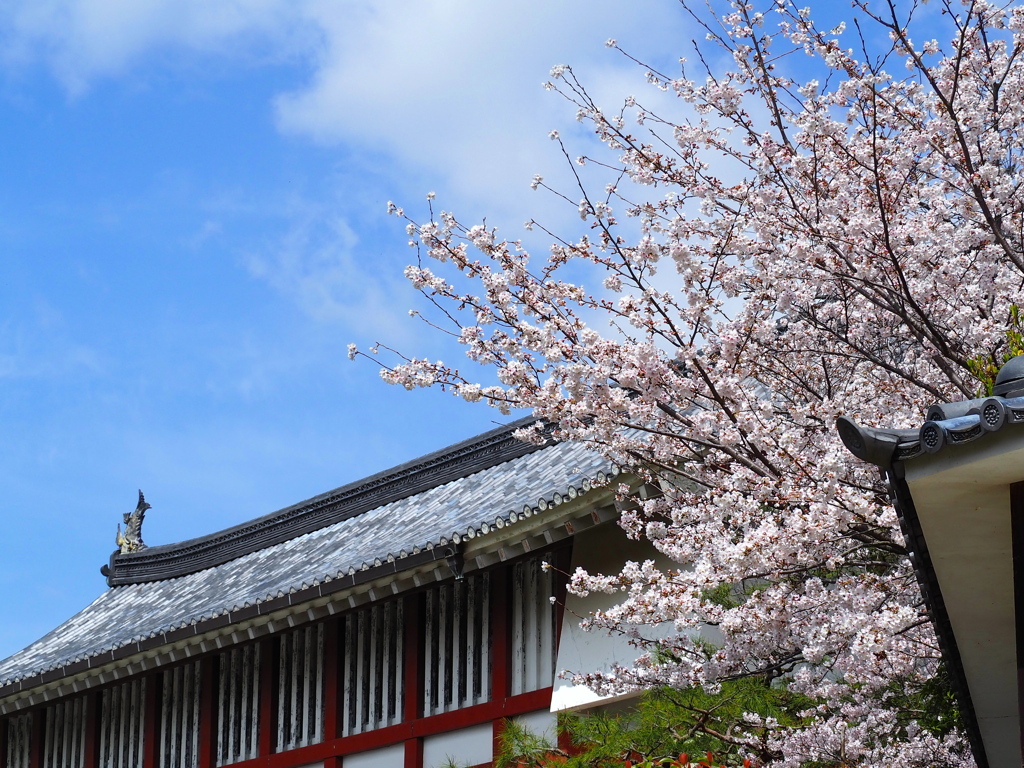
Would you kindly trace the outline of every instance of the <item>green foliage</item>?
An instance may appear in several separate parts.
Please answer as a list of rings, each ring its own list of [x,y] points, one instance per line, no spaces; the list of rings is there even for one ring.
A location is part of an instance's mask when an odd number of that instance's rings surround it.
[[[636,767],[679,764],[679,755],[714,755],[715,765],[741,766],[749,756],[763,762],[773,757],[767,746],[763,729],[745,723],[744,714],[749,713],[773,719],[782,727],[797,727],[805,723],[802,712],[814,706],[811,700],[766,683],[762,677],[725,682],[720,692],[712,694],[698,688],[679,690],[664,688],[645,692],[629,710],[618,712],[564,713],[559,715],[558,730],[567,736],[573,748],[565,752],[517,724],[510,723],[501,740],[501,755],[496,768],[545,767],[557,765],[567,768],[620,768],[627,759]]]
[[[958,703],[952,689],[952,680],[947,664],[941,662],[935,675],[917,686],[909,686],[898,680],[892,682],[883,693],[887,706],[895,710],[905,725],[912,721],[925,730],[940,738],[958,729],[963,730],[963,723]]]
[[[544,766],[552,755],[557,755],[560,751],[544,735],[535,733],[518,721],[511,719],[506,719],[500,739],[500,752],[495,764],[495,768],[516,768],[520,766]]]
[[[991,396],[996,377],[1000,368],[1004,364],[1017,355],[1024,354],[1024,331],[1019,305],[1011,305],[1005,335],[1006,347],[1000,350],[978,356],[967,361],[968,370],[979,380],[981,385],[977,394],[978,397]]]

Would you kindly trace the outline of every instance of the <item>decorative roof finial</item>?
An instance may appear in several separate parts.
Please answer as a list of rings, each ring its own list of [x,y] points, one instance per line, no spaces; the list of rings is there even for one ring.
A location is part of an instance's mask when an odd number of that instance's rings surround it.
[[[123,535],[119,524],[116,541],[121,554],[125,554],[142,550],[146,548],[141,536],[141,530],[146,511],[152,507],[146,502],[142,491],[139,489],[139,497],[137,506],[134,512],[123,514],[125,529]]]

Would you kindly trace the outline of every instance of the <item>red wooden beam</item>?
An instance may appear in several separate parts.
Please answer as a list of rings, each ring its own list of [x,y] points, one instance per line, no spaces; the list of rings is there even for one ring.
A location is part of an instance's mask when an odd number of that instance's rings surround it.
[[[145,680],[145,693],[143,717],[143,768],[158,768],[159,762],[159,742],[161,709],[160,704],[162,697],[163,673],[158,671],[148,676]]]
[[[199,726],[199,768],[213,768],[217,762],[217,730],[219,726],[217,719],[218,701],[219,655],[207,655],[200,662],[200,703]]]
[[[280,644],[276,635],[262,641],[260,652],[260,696],[258,738],[259,745],[257,753],[261,756],[270,756],[274,751],[277,722],[278,696],[277,677]]]
[[[503,701],[488,702],[470,707],[391,726],[293,750],[260,756],[254,759],[233,764],[231,768],[292,768],[405,742],[407,759],[411,754],[422,761],[422,738],[492,722],[497,719],[522,715],[549,707],[552,688],[546,688],[511,697]]]

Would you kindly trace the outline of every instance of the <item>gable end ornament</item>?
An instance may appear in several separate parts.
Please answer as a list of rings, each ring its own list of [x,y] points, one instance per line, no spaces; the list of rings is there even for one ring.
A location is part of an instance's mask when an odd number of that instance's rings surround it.
[[[119,523],[117,530],[116,541],[120,554],[126,554],[143,550],[147,547],[142,538],[142,527],[146,511],[152,508],[146,501],[143,492],[139,490],[137,507],[134,511],[123,515],[123,520],[125,528],[123,534]]]

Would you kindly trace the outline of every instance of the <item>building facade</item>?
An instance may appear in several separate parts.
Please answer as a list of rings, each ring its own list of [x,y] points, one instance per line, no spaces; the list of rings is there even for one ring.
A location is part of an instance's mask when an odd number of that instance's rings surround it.
[[[631,652],[578,633],[578,605],[565,612],[565,575],[594,556],[630,547],[618,530],[614,488],[628,479],[598,455],[574,444],[525,445],[511,436],[519,422],[237,527],[183,543],[116,552],[104,570],[109,588],[92,604],[52,632],[0,664],[0,757],[9,768],[182,768],[234,765],[255,768],[433,768],[448,764],[490,766],[506,718],[520,718],[535,730],[553,732],[554,708],[594,703],[591,694],[556,677],[556,668],[580,671]]]

